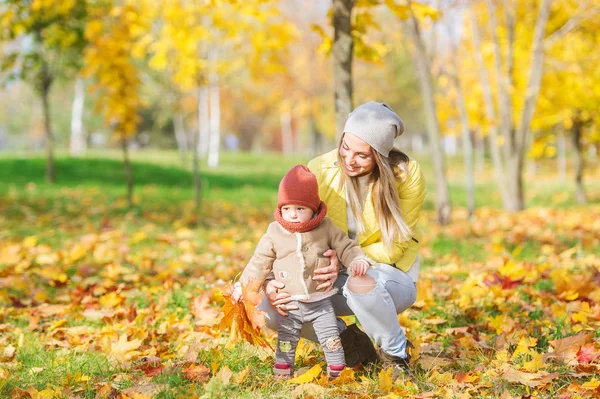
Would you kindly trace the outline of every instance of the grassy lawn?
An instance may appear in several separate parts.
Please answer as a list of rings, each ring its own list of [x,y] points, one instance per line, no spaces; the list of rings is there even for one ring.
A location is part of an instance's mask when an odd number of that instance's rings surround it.
[[[590,204],[584,207],[573,203],[573,182],[562,183],[553,177],[551,163],[540,163],[536,176],[525,175],[528,210],[512,215],[504,212],[488,166],[477,174],[476,200],[478,209],[473,219],[466,218],[461,159],[448,159],[451,196],[455,206],[451,226],[436,226],[433,208],[435,193],[431,166],[425,153],[415,156],[422,164],[429,188],[423,218],[426,233],[422,252],[423,268],[417,303],[400,317],[410,339],[419,344],[421,357],[412,373],[387,386],[385,372],[376,368],[359,371],[343,385],[332,385],[318,379],[309,384],[294,385],[274,380],[271,374],[272,352],[227,340],[229,335],[211,327],[223,302],[222,291],[243,267],[272,217],[279,180],[292,165],[308,162],[309,156],[284,157],[277,154],[223,154],[219,167],[211,169],[202,164],[203,206],[199,214],[194,213],[190,166],[182,168],[176,152],[138,152],[132,154],[135,185],[135,207],[127,208],[122,165],[118,151],[76,159],[58,156],[56,186],[44,182],[44,158],[0,154],[0,397],[135,397],[133,392],[159,398],[202,397],[337,397],[355,394],[362,397],[430,395],[425,397],[500,397],[503,392],[553,399],[570,389],[582,397],[594,392],[579,387],[591,380],[584,370],[597,370],[595,360],[575,367],[546,360],[534,368],[530,363],[551,349],[551,341],[590,331],[586,344],[600,349],[597,282],[600,208],[600,180],[597,171],[586,178]],[[297,357],[297,370],[324,363],[319,347],[305,342]],[[507,375],[507,366],[519,373],[546,373],[553,376],[547,384],[524,384]],[[209,380],[194,379],[193,366],[204,365],[211,371]],[[522,337],[536,338],[523,344]]]

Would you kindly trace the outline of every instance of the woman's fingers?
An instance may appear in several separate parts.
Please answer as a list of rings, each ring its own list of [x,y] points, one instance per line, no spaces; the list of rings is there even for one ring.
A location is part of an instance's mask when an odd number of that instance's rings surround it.
[[[334,266],[330,265],[325,267],[319,268],[314,270],[313,279],[314,280],[326,280],[331,278],[332,277],[336,278],[338,273],[338,269]]]

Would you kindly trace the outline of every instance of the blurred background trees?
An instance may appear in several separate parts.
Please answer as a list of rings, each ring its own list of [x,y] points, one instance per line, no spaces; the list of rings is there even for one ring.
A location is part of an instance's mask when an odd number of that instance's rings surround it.
[[[198,207],[200,202],[200,164],[215,168],[223,151],[240,151],[318,154],[336,146],[346,114],[357,104],[370,100],[386,101],[405,121],[407,130],[396,145],[414,156],[432,157],[439,223],[448,223],[451,207],[446,180],[446,155],[462,152],[467,166],[464,178],[470,213],[473,207],[473,174],[489,157],[505,209],[515,211],[525,208],[523,175],[525,165],[533,174],[539,158],[555,158],[558,178],[565,180],[570,172],[575,177],[577,200],[585,202],[585,163],[595,162],[600,144],[600,76],[598,46],[600,4],[599,0],[452,1],[442,2],[386,0],[258,0],[164,1],[160,0],[0,1],[0,47],[2,92],[0,99],[0,151],[36,152],[46,147],[48,181],[54,180],[54,149],[80,156],[89,148],[97,150],[114,147],[122,150],[130,197],[134,186],[127,152],[145,147],[178,150],[182,165],[194,170]],[[567,160],[572,160],[574,170],[567,172]]]

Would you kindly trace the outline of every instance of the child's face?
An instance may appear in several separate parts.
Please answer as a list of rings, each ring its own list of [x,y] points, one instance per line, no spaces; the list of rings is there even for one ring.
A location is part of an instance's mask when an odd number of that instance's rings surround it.
[[[301,223],[306,222],[312,219],[314,212],[310,208],[300,205],[289,204],[281,207],[282,218],[286,221],[294,223]]]

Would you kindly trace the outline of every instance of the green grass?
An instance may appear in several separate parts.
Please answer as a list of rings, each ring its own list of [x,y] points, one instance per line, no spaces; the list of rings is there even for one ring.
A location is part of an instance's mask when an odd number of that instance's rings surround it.
[[[47,244],[54,249],[70,248],[69,242],[77,242],[86,234],[99,234],[117,229],[125,234],[130,255],[156,253],[152,267],[136,270],[141,280],[129,283],[121,274],[110,284],[126,286],[125,307],[133,306],[140,312],[158,305],[164,316],[181,320],[191,315],[191,299],[215,286],[214,267],[221,262],[215,256],[188,267],[180,274],[167,266],[169,262],[178,259],[185,250],[175,244],[160,246],[159,234],[174,236],[182,229],[190,228],[194,234],[189,240],[195,254],[218,253],[225,247],[210,247],[226,239],[231,241],[230,254],[224,257],[228,268],[242,267],[255,242],[248,243],[250,234],[239,230],[257,230],[270,219],[276,202],[279,180],[290,167],[298,163],[306,163],[308,156],[286,157],[275,154],[223,154],[219,167],[212,169],[203,164],[201,170],[204,205],[200,215],[194,214],[192,178],[189,165],[181,168],[177,154],[170,152],[138,152],[132,154],[135,185],[135,206],[130,209],[126,204],[122,162],[118,152],[94,153],[82,159],[59,156],[56,163],[57,183],[49,186],[44,179],[45,159],[38,157],[0,155],[0,243],[21,242],[25,237],[35,236],[40,244]],[[77,395],[87,398],[96,397],[97,383],[112,381],[118,376],[124,376],[119,389],[126,387],[139,371],[117,367],[100,352],[78,353],[71,348],[62,350],[47,350],[34,333],[26,333],[5,386],[0,389],[0,397],[14,388],[31,386],[37,389],[64,385],[65,378],[90,377],[66,384],[81,390]],[[239,344],[231,348],[220,347],[198,352],[198,361],[208,366],[214,361],[237,373],[250,365],[250,371],[243,385],[223,387],[214,382],[209,386],[188,382],[177,366],[152,379],[153,383],[170,387],[157,398],[175,398],[206,394],[210,397],[290,397],[290,387],[272,378],[270,361],[260,357],[254,349]],[[450,263],[462,265],[485,261],[490,255],[490,237],[480,237],[470,233],[453,235],[452,229],[437,229],[432,225],[435,191],[432,168],[427,155],[419,155],[428,184],[428,194],[423,215],[427,228],[425,245],[429,255],[423,258],[423,269]],[[529,206],[548,207],[574,207],[572,183],[562,184],[545,175],[527,179],[527,202]],[[488,327],[482,324],[477,308],[470,312],[448,311],[445,297],[415,319],[424,320],[433,316],[447,319],[447,323],[429,327],[430,331],[439,332],[449,327],[472,325],[485,332]],[[454,215],[459,222],[466,222],[464,184],[461,178],[461,159],[452,159],[449,183],[451,197],[457,210]],[[477,176],[476,199],[478,207],[500,208],[501,201],[488,169]],[[541,243],[530,237],[517,244],[504,238],[502,243],[516,260],[535,260],[539,255]],[[546,348],[548,339],[560,338],[570,333],[566,320],[559,320],[539,338],[540,345]],[[47,292],[49,304],[64,290],[45,278],[33,276],[35,288]],[[0,314],[0,322],[25,332],[31,320],[24,315],[14,317],[8,312]],[[86,325],[100,328],[111,327],[115,321],[91,321],[77,316],[64,326]],[[437,387],[429,381],[430,373],[416,369],[416,382],[423,393]],[[586,183],[592,203],[600,203],[600,180],[590,178]],[[92,262],[89,255],[65,271],[71,279]],[[554,282],[547,278],[537,282],[534,287],[537,291],[554,294]],[[7,287],[7,293],[17,298],[30,295],[29,287]],[[361,377],[374,393],[378,390],[376,374],[363,373]],[[300,360],[296,367],[309,367],[316,361],[323,362],[322,353],[317,349],[311,361]],[[462,282],[469,277],[470,269],[461,268],[448,277]],[[516,311],[542,326],[540,311]],[[115,257],[125,267],[139,268],[142,260]],[[574,238],[557,237],[559,246],[570,247],[578,243]],[[131,234],[147,231],[150,239],[131,243]],[[157,330],[164,319],[146,319],[148,329]],[[0,278],[7,273],[0,258]],[[444,348],[455,346],[449,338],[443,344]],[[92,271],[96,274],[103,272],[101,267]],[[502,382],[498,389],[510,388]],[[522,291],[522,297],[534,295]],[[490,307],[492,317],[496,308]]]

